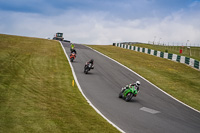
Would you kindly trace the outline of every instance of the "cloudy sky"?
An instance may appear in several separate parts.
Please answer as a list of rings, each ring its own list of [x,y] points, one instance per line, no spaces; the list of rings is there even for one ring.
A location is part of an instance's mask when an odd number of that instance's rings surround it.
[[[25,36],[47,38],[53,38],[56,32],[63,32],[65,40],[69,40],[75,43],[98,44],[106,45],[115,42],[147,42],[152,41],[166,43],[173,43],[186,44],[186,42],[198,45],[200,45],[200,0],[0,0],[0,34],[7,34]]]

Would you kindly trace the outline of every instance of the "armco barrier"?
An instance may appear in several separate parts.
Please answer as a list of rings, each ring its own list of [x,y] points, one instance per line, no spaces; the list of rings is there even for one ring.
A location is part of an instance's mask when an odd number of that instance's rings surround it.
[[[144,53],[145,52],[145,48],[142,48],[142,52]]]
[[[200,65],[199,61],[195,60],[194,65],[195,68],[200,69]]]
[[[157,56],[157,51],[155,49],[154,54],[154,56]]]
[[[146,48],[145,48],[134,46],[118,43],[113,43],[113,46],[115,46],[127,49],[133,50],[139,52],[141,52],[152,55],[159,57],[164,58],[178,62],[185,64],[186,64],[197,69],[200,69],[200,62],[192,58],[187,57],[174,54],[168,53],[163,52],[150,49]]]
[[[152,53],[151,52],[151,49],[148,49],[148,54]]]
[[[164,58],[162,57],[164,57],[164,52],[160,52],[160,57]]]
[[[168,59],[172,60],[172,56],[174,55],[169,53],[168,55]]]
[[[181,56],[177,55],[177,57],[176,61],[179,62],[180,62]]]
[[[190,58],[186,57],[185,58],[185,64],[188,64],[188,66],[190,62]]]

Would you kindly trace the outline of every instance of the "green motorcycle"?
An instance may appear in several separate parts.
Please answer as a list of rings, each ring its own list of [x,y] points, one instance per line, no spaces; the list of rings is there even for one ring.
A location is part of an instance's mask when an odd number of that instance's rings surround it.
[[[136,97],[138,93],[137,89],[135,89],[135,86],[130,86],[132,87],[127,86],[123,88],[122,88],[120,93],[119,94],[119,98],[121,98],[125,99],[126,102],[130,101],[132,98],[132,97]]]

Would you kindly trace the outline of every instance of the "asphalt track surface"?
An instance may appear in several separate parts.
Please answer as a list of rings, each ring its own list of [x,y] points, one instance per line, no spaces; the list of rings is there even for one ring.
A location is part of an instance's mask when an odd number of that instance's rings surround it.
[[[125,132],[130,133],[200,133],[200,113],[193,110],[178,102],[162,92],[152,85],[140,77],[113,61],[85,46],[76,44],[75,48],[77,52],[77,57],[72,64],[76,75],[83,92],[86,96],[91,102],[105,117],[111,121],[121,129]],[[117,97],[122,87],[135,81],[139,80],[141,83],[140,91],[137,97],[132,99],[129,103]],[[88,74],[83,73],[85,63],[91,59],[93,57],[95,66],[94,70],[90,70]],[[69,57],[70,51],[70,44],[62,41],[62,43]]]

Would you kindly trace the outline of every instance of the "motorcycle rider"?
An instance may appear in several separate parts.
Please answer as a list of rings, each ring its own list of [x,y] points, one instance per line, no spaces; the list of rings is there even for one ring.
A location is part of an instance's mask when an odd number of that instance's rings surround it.
[[[139,91],[140,81],[136,81],[136,83],[131,84],[125,86],[127,87],[124,87],[124,90],[131,88],[132,86],[136,86],[135,87],[139,93]]]
[[[140,81],[136,81],[136,83],[131,84],[131,86],[135,86],[135,87],[137,90],[139,92],[140,87],[139,89],[140,83]]]
[[[73,50],[76,54],[76,52],[75,48],[74,50],[75,46],[73,43],[71,43],[70,48],[71,53],[73,53]]]
[[[71,49],[71,51],[70,58],[74,52],[75,55],[74,55],[76,58],[76,50],[75,49]]]
[[[75,47],[73,43],[72,42],[70,46],[72,50],[73,48],[74,50],[74,46]]]
[[[89,60],[87,63],[86,61],[85,67],[89,64],[91,63],[92,65],[91,69],[94,69],[94,60],[93,59]]]
[[[75,49],[71,49],[71,53],[75,53],[76,55],[76,50]]]

